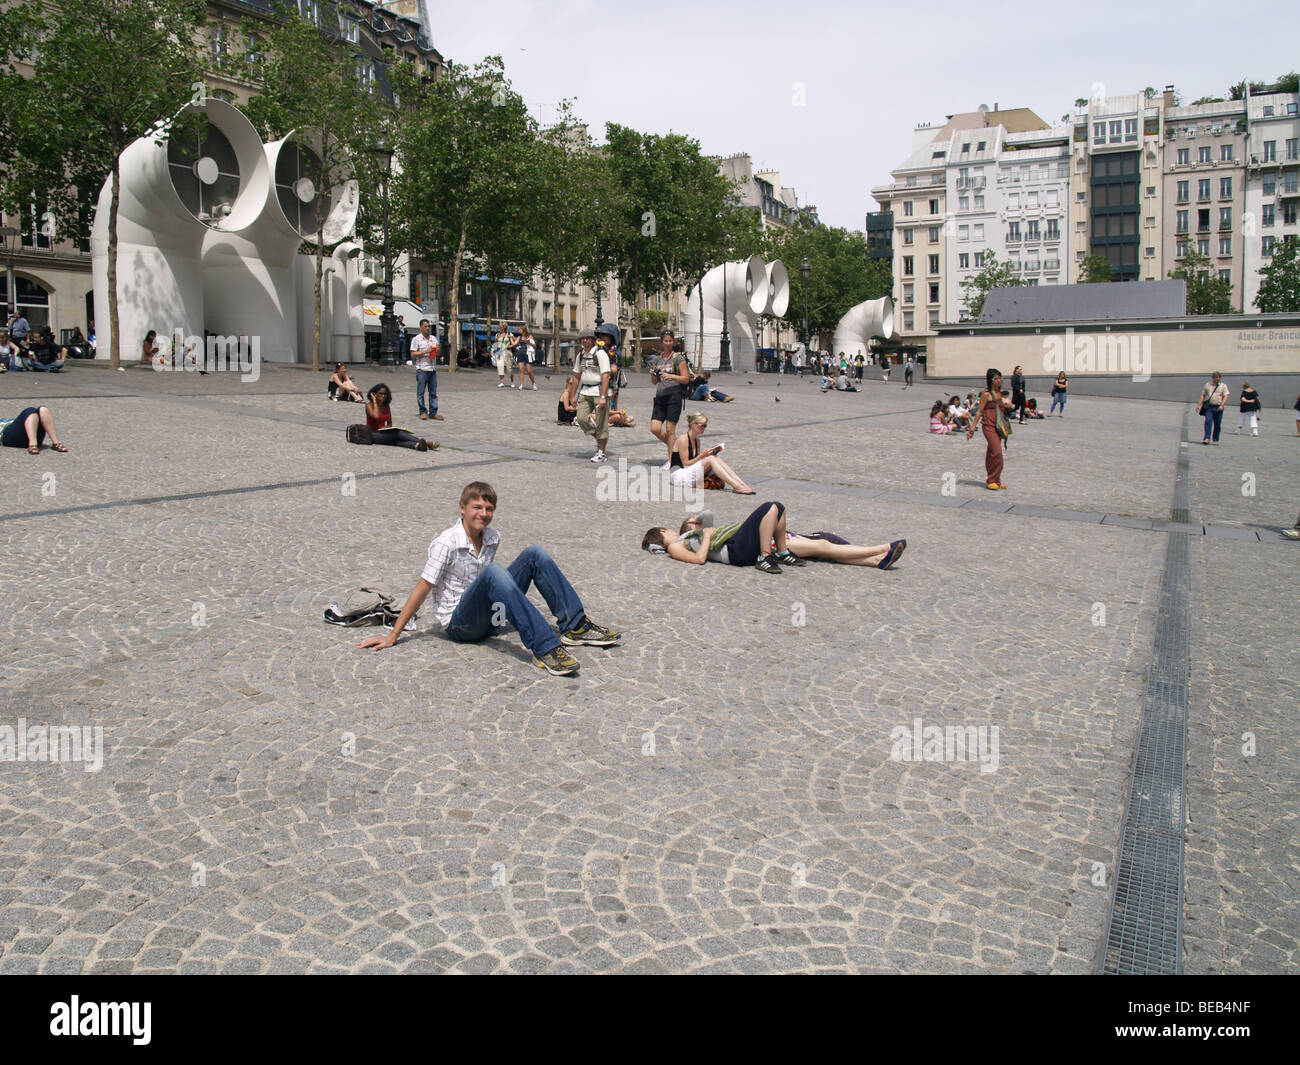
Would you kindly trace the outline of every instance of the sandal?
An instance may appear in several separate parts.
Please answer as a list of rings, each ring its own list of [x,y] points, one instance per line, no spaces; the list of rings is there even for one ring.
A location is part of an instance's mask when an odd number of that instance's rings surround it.
[[[34,455],[38,455],[40,450],[38,445],[29,445],[27,448],[28,453]]]
[[[69,449],[67,446],[60,443],[52,444],[52,449],[56,452],[63,453],[67,453]]]

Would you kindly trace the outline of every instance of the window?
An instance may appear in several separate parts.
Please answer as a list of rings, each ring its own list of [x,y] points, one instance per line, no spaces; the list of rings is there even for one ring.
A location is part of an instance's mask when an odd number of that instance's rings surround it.
[[[1198,201],[1205,201],[1210,199],[1211,179],[1198,179]]]
[[[209,32],[209,43],[213,64],[219,68],[224,64],[227,57],[228,47],[227,34],[224,27],[216,27]]]
[[[985,228],[983,224],[976,224],[973,226],[972,237],[976,241],[983,241]]]
[[[940,226],[932,226],[928,228],[928,239],[930,243],[938,243],[940,239]]]
[[[985,198],[983,194],[976,194],[974,198],[974,208],[977,210],[983,210],[985,207]]]
[[[551,310],[551,303],[548,301],[543,301],[543,326],[548,327],[552,325]]]
[[[1034,219],[1027,222],[1027,239],[1033,241],[1041,239],[1039,230],[1040,224],[1038,220]]]
[[[963,242],[969,239],[969,225],[960,225],[958,228],[958,239]]]
[[[370,58],[362,57],[357,60],[358,83],[362,90],[371,90],[374,85],[374,63]]]
[[[1109,124],[1109,143],[1113,144],[1122,142],[1122,133],[1123,123],[1118,120],[1112,120]]]
[[[1274,225],[1275,217],[1275,208],[1273,204],[1264,204],[1261,208],[1261,225],[1265,227],[1270,227]]]
[[[1039,204],[1039,193],[1036,191],[1030,191],[1027,195],[1027,207],[1037,207]]]
[[[1211,150],[1210,146],[1202,146],[1198,148],[1198,163],[1208,163],[1212,162],[1211,155]]]
[[[1184,233],[1188,232],[1189,214],[1188,210],[1178,210],[1176,213],[1176,233]]]
[[[1008,209],[1019,209],[1020,205],[1020,193],[1010,193],[1008,196]]]
[[[1300,138],[1290,138],[1285,141],[1286,155],[1286,160],[1293,161],[1300,159]]]
[[[976,149],[977,153],[981,153],[985,151],[986,141],[980,141],[978,143]]]
[[[1137,139],[1137,119],[1124,119],[1124,138],[1126,142],[1135,142]]]
[[[1210,253],[1210,240],[1207,238],[1201,238],[1197,240],[1197,250],[1200,255],[1208,257]]]
[[[1219,229],[1222,231],[1232,229],[1232,207],[1220,208],[1219,219]]]
[[[1220,269],[1218,275],[1220,280],[1231,282],[1231,271],[1228,269]]]
[[[1283,205],[1283,218],[1282,220],[1284,225],[1294,225],[1297,221],[1297,206],[1295,202],[1290,202]]]
[[[902,301],[905,305],[910,305],[914,303],[914,285],[910,283],[906,283],[902,287],[903,296]]]
[[[51,239],[53,232],[53,215],[48,211],[38,215],[36,207],[36,199],[32,198],[30,209],[22,211],[18,227],[21,232],[21,243],[23,247],[49,249],[52,243]]]
[[[929,315],[929,327],[932,329],[938,328],[940,316],[937,312],[931,312]]]
[[[1266,235],[1261,238],[1261,253],[1263,257],[1271,257],[1273,254],[1275,239],[1273,235]]]
[[[1046,236],[1047,240],[1057,240],[1060,238],[1059,225],[1059,220],[1055,218],[1048,218],[1046,224]]]
[[[970,150],[970,142],[963,142],[960,150],[962,154],[968,154]]]
[[[1076,193],[1076,202],[1082,202],[1086,201],[1087,192],[1083,190],[1081,190]]]
[[[260,77],[260,72],[264,57],[264,43],[258,35],[249,35],[246,39],[246,50],[245,59],[249,75],[256,79]]]
[[[911,228],[905,228],[902,230],[903,242],[904,245],[910,245],[914,243],[914,230]]]
[[[1219,195],[1220,199],[1231,199],[1233,194],[1231,177],[1220,177],[1220,188]]]
[[[1155,258],[1155,249],[1153,246],[1149,246],[1144,249],[1144,256],[1147,258]]]
[[[939,301],[939,291],[940,287],[938,283],[931,283],[929,286],[929,304],[937,304]]]
[[[536,314],[538,300],[530,298],[528,302],[528,314],[529,322],[535,325],[537,322],[537,318]]]
[[[1218,253],[1221,256],[1230,256],[1232,253],[1232,241],[1231,237],[1220,237]]]
[[[1210,226],[1210,209],[1198,209],[1198,231],[1205,232],[1209,230]]]
[[[1275,195],[1276,189],[1276,176],[1270,173],[1263,176],[1261,187],[1262,196],[1271,196]]]
[[[1265,105],[1263,109],[1263,117],[1272,117],[1274,114],[1274,105]]]
[[[979,252],[975,252],[973,256],[974,264],[975,269],[982,268],[984,264],[985,253],[981,251]]]
[[[1176,251],[1176,257],[1181,258],[1185,257],[1187,254],[1189,242],[1185,239],[1177,240]]]
[[[969,253],[959,253],[958,258],[958,264],[960,269],[968,269],[970,266],[970,257]]]
[[[929,199],[929,215],[938,215],[940,212],[940,203],[939,199]]]
[[[940,271],[940,257],[937,254],[928,256],[928,273],[932,275],[937,275]]]
[[[903,263],[903,276],[914,276],[914,260],[913,256],[904,256],[902,261]]]
[[[1264,153],[1263,156],[1263,161],[1276,161],[1276,141],[1264,141],[1263,146]]]
[[[1187,180],[1179,180],[1176,184],[1176,200],[1180,203],[1185,203],[1189,201],[1190,195],[1190,182]]]
[[[318,23],[318,4],[317,0],[299,0],[298,7],[303,18],[314,24]]]
[[[1177,149],[1177,165],[1190,165],[1190,149],[1185,148]]]
[[[1294,193],[1300,190],[1300,171],[1294,171],[1285,172],[1283,182],[1283,189],[1284,193]]]
[[[1059,205],[1059,191],[1055,189],[1048,189],[1045,194],[1045,206],[1051,207]]]
[[[970,208],[970,198],[967,194],[959,197],[959,210],[964,211],[968,211]]]
[[[911,312],[904,312],[903,319],[903,327],[905,331],[910,332],[914,331],[914,314]]]
[[[1022,239],[1020,229],[1020,223],[1017,221],[1008,222],[1008,229],[1007,242],[1018,242]]]
[[[1222,162],[1229,162],[1233,160],[1234,154],[1234,148],[1232,144],[1221,145],[1220,160]]]
[[[913,201],[904,201],[904,216],[911,217],[914,213],[914,206]]]
[[[578,309],[576,304],[570,306],[570,329],[577,329],[577,311]]]

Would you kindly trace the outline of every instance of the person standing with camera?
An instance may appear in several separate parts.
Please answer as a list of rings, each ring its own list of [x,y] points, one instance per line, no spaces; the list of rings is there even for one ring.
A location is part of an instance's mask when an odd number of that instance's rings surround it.
[[[662,468],[670,468],[676,434],[676,426],[682,411],[686,388],[690,381],[690,369],[685,355],[675,350],[675,334],[666,328],[661,335],[661,352],[652,359],[650,374],[651,380],[656,386],[650,429],[653,435],[665,444],[669,458]]]

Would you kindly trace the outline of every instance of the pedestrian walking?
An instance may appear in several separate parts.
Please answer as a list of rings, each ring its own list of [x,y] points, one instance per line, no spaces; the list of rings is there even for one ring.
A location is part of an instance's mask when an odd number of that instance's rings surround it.
[[[859,352],[855,358],[855,380],[860,384],[863,380],[864,368],[865,360],[863,355]]]
[[[1026,398],[1026,379],[1022,371],[1022,366],[1018,365],[1013,369],[1011,395],[1013,415],[1018,414],[1020,422],[1024,422]]]
[[[1198,406],[1198,412],[1204,416],[1204,432],[1203,445],[1219,445],[1223,411],[1231,392],[1223,381],[1220,373],[1216,371],[1212,375],[1211,380],[1204,385]]]
[[[574,380],[577,396],[577,423],[584,433],[595,438],[597,449],[590,462],[605,463],[609,431],[609,409],[610,359],[604,348],[597,345],[594,329],[584,328],[580,337],[581,349],[575,359],[571,376]]]
[[[410,350],[411,336],[405,325],[403,316],[397,315],[398,349],[397,365],[410,364],[411,360]]]
[[[524,378],[526,373],[530,383],[530,390],[536,391],[537,387],[533,371],[532,365],[536,360],[537,347],[536,342],[527,325],[522,325],[515,348],[516,363],[518,370],[518,390],[525,390]]]
[[[409,346],[410,357],[416,367],[417,402],[420,420],[444,420],[442,415],[438,413],[437,380],[436,366],[440,347],[437,337],[433,334],[430,320],[424,317],[420,322],[420,333],[413,338]]]
[[[665,329],[661,335],[661,352],[652,359],[650,373],[651,381],[657,386],[652,409],[651,433],[666,446],[668,459],[663,468],[670,468],[676,434],[676,428],[682,411],[686,388],[691,380],[690,367],[684,354],[675,351],[675,336],[672,330]]]
[[[980,393],[979,404],[975,414],[975,424],[980,427],[987,444],[985,464],[986,468],[986,484],[991,491],[1008,488],[1001,480],[1004,461],[1002,442],[1004,429],[999,423],[1003,411],[1011,408],[1011,401],[1001,395],[1002,374],[995,368],[989,368],[986,372],[986,389]]]
[[[1240,410],[1238,427],[1234,430],[1234,434],[1240,434],[1244,426],[1245,420],[1249,414],[1252,435],[1259,436],[1259,413],[1261,409],[1261,401],[1258,392],[1251,387],[1247,380],[1244,384],[1240,400]]]
[[[498,374],[499,380],[498,388],[506,387],[505,375],[509,366],[509,359],[516,341],[509,333],[506,321],[502,320],[499,323],[499,330],[492,344],[492,360]]]
[[[905,383],[904,388],[909,388],[913,386],[914,378],[915,363],[912,356],[908,355],[904,364]]]

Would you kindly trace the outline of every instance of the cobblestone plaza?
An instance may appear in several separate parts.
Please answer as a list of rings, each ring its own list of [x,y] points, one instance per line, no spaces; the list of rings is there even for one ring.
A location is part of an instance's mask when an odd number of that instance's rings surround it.
[[[811,378],[717,377],[738,402],[703,407],[731,465],[766,498],[786,503],[794,531],[832,530],[859,544],[907,538],[904,558],[891,572],[815,563],[775,575],[724,566],[689,567],[638,550],[645,529],[680,522],[683,503],[603,497],[587,437],[554,421],[560,379],[539,374],[540,392],[498,391],[494,373],[440,374],[440,422],[416,422],[413,370],[358,368],[359,384],[393,386],[395,421],[442,440],[437,455],[344,442],[362,408],[324,400],[325,375],[265,366],[259,380],[72,365],[62,374],[0,377],[0,418],[46,402],[70,454],[0,452],[0,578],[7,624],[0,660],[0,728],[102,727],[102,763],[0,760],[0,973],[600,972],[1096,972],[1103,950],[1168,541],[1183,535],[1190,545],[1183,969],[1198,973],[1293,971],[1300,914],[1296,834],[1297,748],[1287,732],[1296,704],[1294,583],[1300,547],[1278,535],[1300,508],[1300,447],[1291,410],[1266,408],[1261,433],[1202,448],[1191,405],[1072,396],[1066,417],[1014,427],[1001,493],[984,489],[983,442],[926,434],[927,411],[944,387],[868,381],[862,394],[820,394]],[[370,631],[327,627],[321,613],[338,592],[377,582],[406,597],[469,480],[493,484],[504,563],[535,541],[551,550],[596,621],[625,633],[619,648],[573,649],[583,668],[575,679],[543,675],[514,636],[461,646],[438,636],[427,604],[414,634],[379,654],[353,648]],[[639,423],[613,432],[609,456],[637,473],[665,457],[648,430],[651,390],[637,377],[622,398]],[[896,737],[931,725],[976,731],[994,756],[914,760]],[[708,492],[719,520],[740,520],[756,500]],[[1180,458],[1187,462],[1188,520],[1170,521]]]

